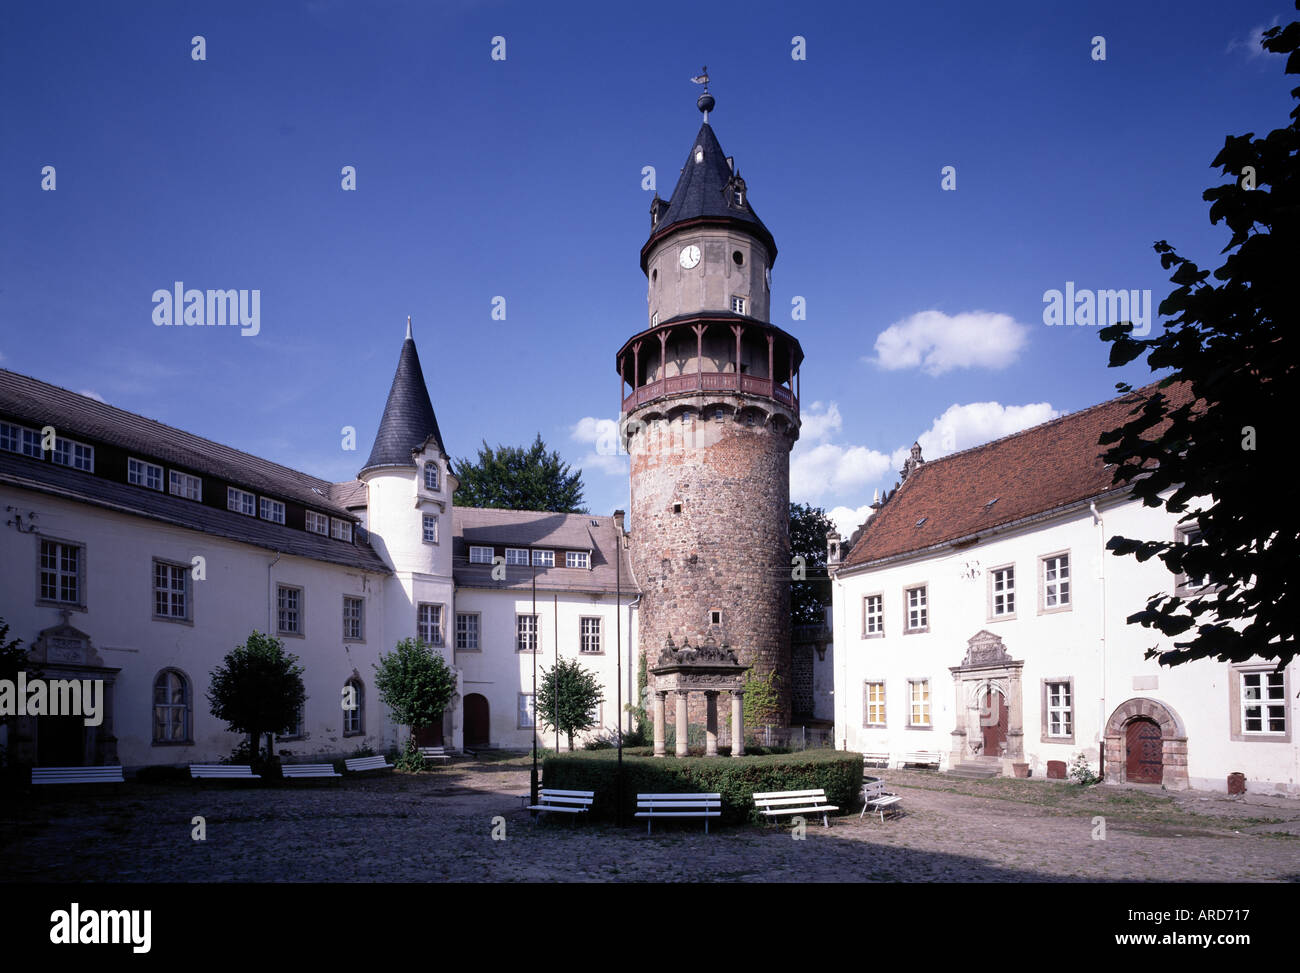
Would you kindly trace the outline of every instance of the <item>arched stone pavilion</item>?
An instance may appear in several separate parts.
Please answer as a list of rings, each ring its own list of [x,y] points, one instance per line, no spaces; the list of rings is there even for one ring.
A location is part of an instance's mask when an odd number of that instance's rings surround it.
[[[719,647],[711,637],[694,649],[687,640],[679,650],[669,635],[655,666],[650,669],[654,699],[654,757],[666,757],[666,700],[670,692],[676,694],[675,755],[681,758],[688,755],[688,699],[691,692],[703,692],[706,702],[706,757],[717,757],[717,697],[722,690],[732,693],[732,757],[744,756],[743,701],[745,673],[751,668],[741,664],[734,653],[725,643]]]

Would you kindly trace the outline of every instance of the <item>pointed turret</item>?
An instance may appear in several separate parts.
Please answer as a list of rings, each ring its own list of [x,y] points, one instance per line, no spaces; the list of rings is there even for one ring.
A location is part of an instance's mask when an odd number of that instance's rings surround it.
[[[431,437],[440,452],[446,454],[413,339],[408,318],[407,335],[402,345],[399,360],[373,447],[362,473],[381,467],[415,467],[412,451],[421,448]]]

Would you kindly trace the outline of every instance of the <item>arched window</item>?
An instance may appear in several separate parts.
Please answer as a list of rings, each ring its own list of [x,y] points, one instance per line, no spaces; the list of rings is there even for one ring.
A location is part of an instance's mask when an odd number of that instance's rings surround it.
[[[189,679],[177,669],[164,669],[158,673],[154,681],[153,744],[183,744],[192,743],[191,732],[191,696]]]
[[[351,702],[353,707],[343,709],[343,730],[344,736],[360,735],[364,733],[364,688],[360,679],[354,676],[345,683],[344,690],[344,704]]]

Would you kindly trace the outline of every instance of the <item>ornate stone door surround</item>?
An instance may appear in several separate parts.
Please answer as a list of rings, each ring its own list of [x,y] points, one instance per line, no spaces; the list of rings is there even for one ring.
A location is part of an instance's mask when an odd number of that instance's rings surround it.
[[[1160,726],[1162,743],[1162,785],[1169,789],[1189,790],[1187,762],[1187,732],[1181,718],[1168,704],[1144,697],[1134,697],[1117,707],[1108,720],[1105,729],[1105,781],[1112,783],[1126,782],[1125,726],[1135,719],[1146,717]]]
[[[1001,638],[982,629],[969,639],[966,654],[961,664],[950,668],[954,682],[956,723],[951,738],[950,766],[982,758],[999,759],[1003,776],[1013,776],[1012,764],[1024,760],[1023,739],[1022,661],[1012,660]],[[990,691],[1007,709],[1007,737],[1005,754],[982,754],[983,737],[982,726],[985,719],[998,720],[999,713],[991,712],[983,700]]]

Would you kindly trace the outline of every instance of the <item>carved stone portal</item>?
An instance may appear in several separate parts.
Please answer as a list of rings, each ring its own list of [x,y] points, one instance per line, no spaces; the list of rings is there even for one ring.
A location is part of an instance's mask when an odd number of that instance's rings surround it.
[[[956,724],[952,732],[950,766],[964,762],[999,763],[1003,776],[1013,776],[1013,764],[1024,760],[1023,704],[1021,680],[1023,661],[1013,660],[1000,637],[983,629],[968,640],[967,649],[961,665],[949,668],[954,680]]]

